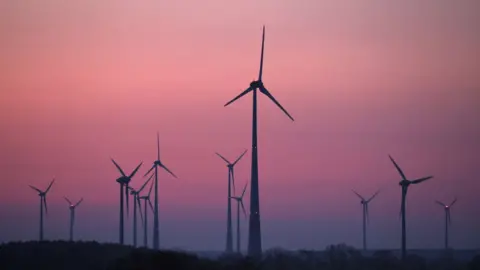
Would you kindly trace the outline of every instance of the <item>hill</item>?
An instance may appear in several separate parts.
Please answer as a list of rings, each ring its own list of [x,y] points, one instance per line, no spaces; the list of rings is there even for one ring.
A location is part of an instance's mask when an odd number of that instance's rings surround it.
[[[237,270],[244,269],[300,269],[304,270],[313,269],[342,269],[346,270],[379,269],[431,269],[440,270],[444,269],[475,270],[480,269],[480,256],[478,255],[468,262],[456,260],[447,254],[438,260],[430,261],[416,255],[409,256],[408,261],[402,264],[390,251],[379,251],[368,257],[363,257],[361,253],[350,247],[343,245],[330,246],[323,252],[306,251],[288,252],[278,249],[266,251],[262,260],[239,256],[222,256],[215,260],[205,258],[201,258],[194,254],[175,251],[156,251],[144,249],[136,249],[132,247],[115,244],[100,244],[96,242],[68,242],[64,241],[42,242],[33,242],[17,242],[0,245],[0,270],[11,270],[47,269],[56,270],[62,269],[77,270],[112,270],[173,269],[177,270],[188,269]]]

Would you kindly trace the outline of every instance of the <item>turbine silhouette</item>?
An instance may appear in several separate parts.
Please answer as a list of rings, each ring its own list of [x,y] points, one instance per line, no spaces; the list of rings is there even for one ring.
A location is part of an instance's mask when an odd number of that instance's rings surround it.
[[[63,198],[67,201],[68,205],[69,203],[70,215],[70,220],[69,237],[69,241],[73,241],[74,219],[75,221],[75,210],[78,205],[83,201],[83,198],[82,198],[75,204],[74,204],[66,197]]]
[[[366,200],[359,194],[356,191],[352,190],[361,200],[363,215],[363,250],[366,250],[367,248],[366,233],[366,224],[369,220],[369,216],[368,205],[370,201],[378,195],[379,191],[378,191],[371,197],[367,200]]]
[[[243,198],[248,184],[247,182],[240,197],[229,197],[237,201],[237,253],[240,254],[241,254],[241,250],[240,245],[241,242],[240,237],[240,205],[244,214],[245,218],[247,218],[245,209],[243,203]]]
[[[130,193],[133,197],[134,203],[134,207],[133,228],[133,243],[134,247],[137,247],[137,204],[139,209],[140,215],[142,221],[143,223],[143,218],[141,209],[141,205],[139,197],[139,193],[143,190],[149,181],[153,178],[153,173],[141,187],[138,191],[132,188],[133,187],[127,187],[130,191]]]
[[[447,205],[439,201],[436,201],[436,203],[440,205],[444,208],[445,214],[445,249],[448,249],[449,247],[449,227],[451,223],[451,218],[450,211],[452,206],[456,203],[457,199],[456,198],[449,204],[451,205]]]
[[[402,260],[405,260],[406,256],[406,201],[406,197],[408,189],[408,187],[412,184],[418,184],[427,180],[433,178],[433,176],[430,176],[421,178],[414,180],[408,180],[403,172],[398,165],[390,155],[389,156],[389,157],[392,162],[401,176],[403,178],[402,179],[399,183],[402,189],[401,209],[402,223],[402,231],[401,246],[402,250],[401,255]]]
[[[154,183],[153,181],[150,185],[149,191],[147,196],[142,196],[137,199],[142,200],[144,200],[144,219],[142,219],[142,220],[144,227],[144,247],[147,248],[148,246],[147,240],[148,236],[147,226],[148,222],[148,221],[147,201],[153,213],[154,211],[154,209],[152,203],[150,199],[151,192],[154,185]]]
[[[31,188],[38,192],[38,194],[40,197],[40,222],[39,237],[39,241],[43,241],[43,233],[44,235],[43,228],[43,211],[45,208],[45,215],[48,215],[48,210],[47,205],[46,196],[48,192],[52,186],[55,180],[56,179],[53,179],[45,191],[43,191],[31,185],[29,185],[30,187]]]
[[[237,159],[236,161],[232,163],[229,161],[224,157],[218,153],[216,153],[217,155],[227,163],[228,173],[228,190],[227,201],[228,199],[227,206],[227,229],[226,248],[226,252],[230,254],[233,250],[232,235],[232,227],[231,204],[231,186],[233,183],[233,189],[235,194],[234,172],[234,167],[238,162],[245,154],[247,151],[246,149]]]
[[[143,163],[142,161],[134,170],[131,174],[127,176],[118,164],[112,159],[111,159],[113,163],[120,173],[122,175],[118,178],[117,178],[116,182],[120,184],[120,214],[119,235],[119,240],[120,244],[124,245],[124,211],[123,207],[124,203],[124,187],[125,189],[125,195],[127,202],[127,216],[128,214],[128,184],[131,180],[131,179],[137,172]]]
[[[155,174],[154,189],[155,190],[154,197],[154,217],[153,240],[153,248],[156,250],[160,249],[159,248],[159,228],[158,205],[158,168],[161,167],[174,177],[177,178],[177,176],[172,172],[161,162],[160,157],[159,135],[157,131],[157,158],[153,163],[152,167],[150,169],[144,176],[148,175],[152,170],[155,170]]]
[[[265,87],[262,80],[264,51],[265,29],[265,25],[263,28],[259,75],[258,80],[251,82],[248,88],[236,97],[223,106],[227,106],[248,93],[253,92],[252,142],[252,158],[251,181],[250,204],[249,233],[248,254],[252,256],[260,256],[262,252],[261,235],[259,191],[258,176],[258,160],[257,137],[257,90],[258,90],[272,101],[293,121],[292,117]]]

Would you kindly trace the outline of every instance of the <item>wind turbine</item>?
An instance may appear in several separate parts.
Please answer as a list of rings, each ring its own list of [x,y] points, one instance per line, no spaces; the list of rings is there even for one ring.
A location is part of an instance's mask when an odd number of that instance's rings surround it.
[[[406,256],[406,200],[406,194],[407,196],[408,187],[412,184],[418,184],[427,180],[433,178],[433,176],[430,176],[421,178],[414,180],[408,180],[403,172],[398,165],[390,155],[389,156],[389,157],[392,162],[403,179],[399,182],[399,184],[402,188],[401,210],[402,222],[402,235],[401,242],[402,250],[401,254],[402,260],[405,260]]]
[[[154,186],[154,182],[152,182],[147,196],[142,196],[137,199],[142,200],[144,200],[144,219],[141,221],[143,221],[144,229],[144,247],[148,248],[147,237],[147,233],[148,233],[147,229],[148,219],[147,202],[147,200],[149,205],[153,213],[154,211],[154,207],[153,209],[152,203],[150,199],[150,195],[153,187]]]
[[[137,245],[137,205],[138,205],[142,221],[143,223],[143,218],[141,209],[141,205],[139,197],[139,193],[143,190],[149,181],[153,178],[153,173],[148,179],[141,187],[138,191],[137,191],[131,187],[127,187],[130,189],[131,195],[133,195],[134,203],[134,208],[133,227],[133,242],[135,248]]]
[[[243,197],[245,193],[248,184],[247,182],[240,197],[229,197],[237,201],[237,253],[239,254],[241,253],[240,244],[240,205],[241,207],[246,219],[246,212],[243,203]]]
[[[445,214],[445,249],[448,249],[449,247],[449,226],[451,223],[450,208],[454,205],[457,200],[456,198],[449,204],[451,205],[447,205],[439,201],[436,201],[436,203],[440,205],[444,208]]]
[[[217,155],[227,163],[228,173],[228,194],[227,198],[228,202],[227,207],[227,230],[226,251],[227,253],[231,253],[233,251],[232,238],[232,226],[231,205],[231,184],[233,184],[234,193],[235,193],[234,172],[234,167],[237,163],[244,155],[247,151],[246,149],[237,159],[236,161],[232,163],[229,161],[224,157],[218,153],[216,153]]]
[[[293,121],[294,120],[291,116],[265,87],[262,80],[264,47],[265,33],[265,25],[263,28],[260,67],[258,80],[252,81],[247,89],[236,97],[223,106],[227,106],[248,93],[253,91],[253,105],[252,138],[252,150],[251,181],[250,204],[249,233],[248,254],[252,256],[258,256],[262,254],[261,233],[260,217],[258,171],[257,127],[257,90],[258,90],[272,101]]]
[[[154,187],[155,191],[154,198],[154,218],[153,241],[153,248],[156,250],[160,249],[159,248],[159,228],[158,205],[158,167],[161,167],[174,177],[177,178],[177,176],[172,172],[161,162],[160,158],[159,135],[157,131],[157,158],[153,163],[152,167],[150,169],[144,176],[148,175],[154,168],[155,170],[155,182]]]
[[[128,184],[131,180],[131,179],[136,173],[142,164],[143,162],[140,163],[129,176],[127,176],[118,164],[112,159],[111,159],[114,164],[120,173],[122,175],[118,178],[117,178],[116,182],[120,184],[120,215],[119,236],[119,240],[120,244],[124,245],[124,218],[123,216],[124,212],[123,208],[124,200],[124,187],[126,187],[125,190],[125,194],[127,202],[128,202]],[[128,212],[128,206],[127,208],[127,214]]]
[[[378,191],[371,197],[367,200],[366,200],[359,194],[356,191],[352,190],[361,200],[361,202],[363,210],[363,250],[365,250],[367,249],[366,238],[366,224],[368,220],[369,222],[369,216],[368,205],[370,201],[378,195],[379,191]]]
[[[49,214],[48,213],[48,210],[47,205],[46,196],[48,192],[52,186],[55,180],[56,179],[53,179],[45,191],[43,191],[31,185],[29,185],[31,188],[38,192],[38,194],[40,197],[40,222],[39,237],[39,241],[43,241],[43,211],[45,208],[45,215]]]
[[[73,231],[75,216],[75,209],[83,200],[83,198],[82,198],[75,204],[74,204],[66,197],[63,198],[68,202],[70,211],[70,226],[69,237],[69,241],[73,241]]]

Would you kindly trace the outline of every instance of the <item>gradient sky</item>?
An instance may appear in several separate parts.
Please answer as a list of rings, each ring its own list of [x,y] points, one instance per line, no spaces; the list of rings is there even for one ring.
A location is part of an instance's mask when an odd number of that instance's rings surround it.
[[[0,241],[36,239],[38,234],[38,196],[26,185],[31,184],[43,189],[55,175],[57,181],[48,197],[49,209],[45,232],[46,239],[66,239],[68,235],[68,207],[62,196],[67,195],[71,200],[86,199],[77,212],[77,236],[83,240],[117,241],[118,229],[118,174],[108,158],[114,157],[126,171],[131,171],[140,160],[145,162],[139,173],[144,174],[155,157],[155,133],[160,132],[162,161],[180,177],[176,180],[162,172],[160,176],[160,234],[162,247],[196,250],[222,250],[225,244],[227,169],[215,150],[232,159],[251,146],[251,97],[244,98],[224,109],[224,104],[245,89],[258,72],[262,24],[266,25],[264,83],[297,121],[292,122],[263,95],[259,100],[259,160],[263,247],[318,248],[341,242],[361,247],[361,205],[350,189],[368,196],[381,189],[379,196],[370,204],[369,247],[374,248],[399,248],[400,224],[398,217],[400,202],[399,176],[387,156],[392,154],[408,176],[414,178],[432,174],[436,178],[410,189],[407,204],[408,248],[439,248],[443,246],[443,211],[433,200],[451,201],[456,195],[459,199],[452,212],[451,246],[458,248],[480,248],[480,177],[478,153],[480,149],[480,30],[480,2],[476,0],[370,1],[269,0],[228,2],[219,0],[151,1],[86,0],[82,1],[45,0],[41,1],[9,0],[0,2],[0,167],[3,185],[0,189]],[[250,178],[250,150],[236,168],[237,189],[241,188]],[[242,246],[246,248],[247,222],[242,219],[243,239]],[[131,218],[126,229],[127,239],[131,242]],[[137,187],[143,182],[139,175],[131,183]]]

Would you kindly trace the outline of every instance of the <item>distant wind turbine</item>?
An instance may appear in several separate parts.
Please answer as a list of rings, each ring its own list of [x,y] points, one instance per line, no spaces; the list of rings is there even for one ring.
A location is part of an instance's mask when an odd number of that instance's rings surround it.
[[[63,198],[68,202],[70,211],[70,224],[69,237],[69,241],[73,241],[73,234],[75,215],[75,210],[78,205],[83,201],[83,198],[82,198],[75,204],[74,204],[66,197]]]
[[[241,245],[240,230],[240,205],[245,216],[245,218],[247,218],[245,209],[243,203],[243,198],[248,184],[247,182],[240,197],[229,197],[237,201],[237,253],[240,254],[241,252],[240,243]]]
[[[456,198],[449,204],[451,205],[447,205],[439,201],[436,201],[436,203],[440,205],[444,208],[445,214],[445,249],[448,249],[449,247],[449,226],[451,223],[451,218],[450,211],[452,206],[456,203],[457,199]]]
[[[125,189],[125,195],[128,202],[128,184],[141,166],[143,162],[140,163],[129,176],[127,176],[118,164],[112,159],[111,159],[114,164],[120,173],[122,175],[118,178],[117,178],[116,182],[120,184],[120,215],[119,236],[119,240],[120,244],[124,245],[124,215],[123,217],[124,211],[123,207],[124,201],[124,187]],[[127,207],[127,211],[128,213],[128,209]]]
[[[154,162],[151,168],[144,176],[148,175],[153,169],[155,169],[155,173],[154,190],[155,190],[154,197],[154,218],[153,241],[153,248],[156,250],[160,249],[159,248],[159,226],[158,203],[158,167],[161,167],[174,177],[177,178],[177,176],[172,172],[161,162],[160,157],[159,135],[157,131],[157,158]]]
[[[131,195],[133,195],[134,204],[134,208],[133,227],[133,243],[134,247],[137,247],[137,205],[138,205],[142,222],[143,222],[140,199],[139,198],[139,194],[145,187],[149,181],[153,178],[153,173],[141,187],[138,191],[137,191],[131,187],[127,187],[130,189]]]
[[[433,176],[430,176],[421,178],[414,180],[408,180],[403,172],[398,165],[390,155],[389,156],[389,157],[392,162],[401,176],[403,180],[399,182],[399,184],[402,188],[401,212],[402,220],[402,236],[401,241],[402,251],[401,255],[403,261],[406,257],[406,201],[406,197],[408,189],[411,183],[412,184],[418,184],[427,180],[433,178]]]
[[[229,161],[224,157],[218,153],[216,153],[217,155],[227,163],[228,173],[228,193],[227,198],[228,202],[227,205],[227,231],[226,248],[226,252],[230,254],[233,250],[232,235],[232,226],[231,203],[231,186],[233,183],[233,190],[235,190],[234,175],[234,167],[240,159],[244,156],[247,151],[246,149],[237,159],[236,161],[232,163]]]
[[[363,250],[365,250],[367,249],[366,230],[366,224],[368,220],[369,222],[369,216],[368,205],[370,201],[378,195],[379,191],[378,191],[371,197],[367,200],[366,200],[359,194],[356,191],[352,190],[361,200],[361,202],[363,210]]]
[[[143,221],[144,229],[144,247],[148,248],[147,237],[148,233],[147,228],[148,220],[147,201],[153,213],[154,211],[154,209],[152,203],[150,199],[151,192],[154,185],[154,183],[153,181],[150,185],[149,191],[147,196],[143,196],[139,197],[139,200],[144,200],[144,219],[141,221]]]
[[[259,197],[258,160],[257,137],[257,89],[272,101],[293,121],[293,118],[273,96],[265,87],[262,80],[265,32],[265,25],[263,28],[260,67],[258,80],[251,82],[248,88],[236,97],[223,106],[227,106],[248,93],[253,91],[253,110],[252,133],[252,154],[251,177],[250,208],[248,254],[252,256],[258,256],[262,254],[261,234]]]
[[[39,241],[43,241],[43,233],[44,235],[43,228],[43,211],[45,208],[45,215],[49,214],[48,213],[48,210],[47,205],[46,196],[48,192],[52,186],[55,180],[56,179],[53,179],[45,191],[43,191],[31,185],[29,185],[31,188],[38,192],[38,194],[40,197],[40,222]]]

